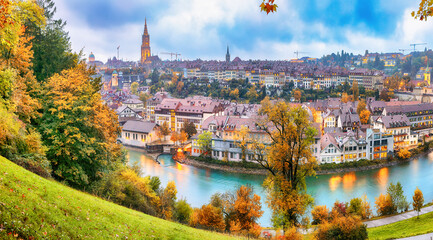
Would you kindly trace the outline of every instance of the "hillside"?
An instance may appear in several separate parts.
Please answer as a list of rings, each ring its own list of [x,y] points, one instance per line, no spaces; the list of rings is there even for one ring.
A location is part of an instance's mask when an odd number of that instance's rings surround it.
[[[234,239],[226,235],[196,229],[150,216],[115,204],[65,186],[53,180],[44,179],[20,167],[0,156],[0,239],[122,239]]]

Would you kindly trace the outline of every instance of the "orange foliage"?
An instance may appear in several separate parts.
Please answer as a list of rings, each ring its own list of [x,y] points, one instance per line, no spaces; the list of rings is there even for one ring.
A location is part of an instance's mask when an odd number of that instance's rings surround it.
[[[343,93],[341,98],[341,102],[346,103],[350,100],[348,94],[347,93]]]
[[[298,232],[296,227],[291,227],[285,231],[284,239],[291,240],[301,240],[303,239],[303,235],[302,234]]]
[[[397,154],[399,158],[403,159],[407,159],[411,157],[411,152],[406,148],[402,148]]]
[[[315,206],[311,213],[312,215],[313,220],[313,224],[320,224],[325,222],[328,221],[329,216],[329,212],[326,206]]]
[[[317,229],[314,234],[314,239],[367,239],[367,233],[366,226],[362,222],[359,217],[355,216],[339,216],[341,217],[334,218],[331,222],[327,222],[323,224],[319,225]]]
[[[416,19],[419,19],[420,21],[428,19],[426,18],[433,15],[433,0],[421,0],[419,7],[417,11],[412,11],[411,15]]]
[[[268,15],[270,11],[271,12],[277,11],[277,7],[278,7],[274,2],[274,0],[263,0],[261,6],[260,4],[261,11],[263,11],[267,13]]]
[[[253,194],[251,187],[241,186],[237,191],[236,195],[236,199],[234,203],[234,219],[236,219],[233,228],[240,229],[237,231],[242,231],[244,230],[249,231],[257,228],[256,223],[257,219],[262,216],[263,212],[261,209],[260,196]]]
[[[418,219],[419,217],[419,213],[424,203],[424,200],[422,191],[417,187],[415,191],[414,190],[413,200],[413,204],[414,210],[418,212]]]
[[[194,227],[198,227],[207,229],[220,231],[224,231],[225,227],[224,217],[220,208],[215,207],[210,204],[206,205],[203,205],[201,208],[197,209],[199,208],[194,209],[193,213],[190,220],[190,225]]]
[[[388,215],[392,214],[396,212],[396,209],[392,201],[392,199],[390,195],[389,194],[383,195],[385,194],[380,194],[380,195],[376,200],[375,202],[378,215],[382,216],[384,215]]]
[[[370,111],[365,109],[366,110],[362,110],[360,114],[359,113],[360,120],[362,124],[367,124],[369,120],[371,112],[370,114]]]

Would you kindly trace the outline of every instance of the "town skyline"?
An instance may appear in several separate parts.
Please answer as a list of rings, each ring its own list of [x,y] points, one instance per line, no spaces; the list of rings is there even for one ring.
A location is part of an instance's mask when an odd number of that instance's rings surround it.
[[[267,15],[258,11],[258,4],[250,1],[240,1],[230,5],[225,1],[208,1],[204,3],[192,1],[183,1],[176,3],[166,1],[158,6],[155,1],[142,2],[131,1],[121,6],[114,1],[95,1],[90,4],[80,5],[80,1],[69,2],[62,0],[57,2],[57,16],[68,22],[66,29],[70,34],[73,51],[79,52],[82,48],[85,59],[92,51],[98,60],[104,61],[117,55],[117,47],[120,46],[119,53],[121,59],[129,61],[139,61],[141,37],[146,17],[150,36],[151,54],[157,55],[164,60],[170,60],[170,55],[163,55],[162,52],[176,52],[182,54],[181,59],[224,60],[227,45],[229,45],[232,58],[239,57],[244,60],[252,59],[285,60],[296,58],[295,51],[304,52],[301,56],[319,57],[342,50],[356,54],[363,54],[366,49],[372,52],[397,52],[401,49],[410,49],[410,43],[428,43],[427,48],[431,48],[426,30],[433,26],[430,21],[422,22],[411,17],[410,12],[416,8],[416,2],[411,4],[404,1],[375,3],[371,2],[361,4],[356,1],[349,3],[327,3],[315,4],[310,8],[306,5],[280,0],[278,13]],[[337,14],[331,18],[331,12]]]

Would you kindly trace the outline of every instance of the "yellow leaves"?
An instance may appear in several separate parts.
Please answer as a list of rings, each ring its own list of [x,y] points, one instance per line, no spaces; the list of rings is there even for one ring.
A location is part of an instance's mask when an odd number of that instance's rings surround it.
[[[407,148],[403,148],[399,150],[397,154],[400,159],[407,159],[411,157],[411,153]]]
[[[263,0],[261,6],[260,4],[261,11],[266,12],[268,15],[269,13],[270,12],[274,12],[276,11],[278,6],[274,2],[274,0]]]
[[[425,20],[426,22],[428,17],[433,15],[433,0],[421,0],[418,10],[416,12],[414,11],[411,12],[411,16],[415,18],[415,19],[419,19],[421,21]]]
[[[359,115],[360,119],[360,120],[362,124],[367,124],[370,118],[370,114],[371,114],[369,110],[365,109],[364,110],[363,109]]]
[[[424,200],[422,191],[417,187],[415,191],[414,192],[413,199],[413,203],[414,211],[415,209],[418,213],[418,217],[419,217],[419,213],[424,203]]]

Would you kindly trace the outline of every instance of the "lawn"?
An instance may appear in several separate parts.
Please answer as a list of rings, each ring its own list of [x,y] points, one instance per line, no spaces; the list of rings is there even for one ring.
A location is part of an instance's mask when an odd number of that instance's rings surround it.
[[[429,233],[429,232],[433,232],[433,212],[420,215],[420,217],[418,220],[416,217],[405,220],[391,224],[379,227],[373,228],[368,228],[368,233],[369,239],[391,239],[407,237],[412,236]]]
[[[16,165],[0,156],[0,239],[235,239],[230,236],[212,232],[196,229],[172,222],[153,217],[115,204],[65,186],[53,180],[44,179]]]

